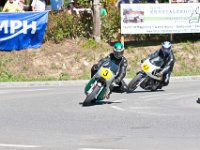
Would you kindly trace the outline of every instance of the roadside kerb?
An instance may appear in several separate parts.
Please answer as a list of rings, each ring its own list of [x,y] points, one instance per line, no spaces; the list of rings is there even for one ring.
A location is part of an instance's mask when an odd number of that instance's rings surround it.
[[[35,87],[39,86],[37,87],[46,86],[65,86],[72,85],[70,86],[80,85],[84,85],[89,81],[87,80],[68,80],[66,81],[42,81],[26,82],[0,82],[0,88],[11,87]],[[170,82],[174,82],[186,80],[200,80],[200,76],[175,76],[170,78]],[[129,78],[127,79],[126,77],[125,82],[128,83],[129,83],[131,79]]]

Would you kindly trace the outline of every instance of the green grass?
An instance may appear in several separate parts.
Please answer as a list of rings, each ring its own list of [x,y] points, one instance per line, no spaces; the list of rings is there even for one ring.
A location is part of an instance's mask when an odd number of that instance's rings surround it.
[[[37,58],[37,53],[39,57],[41,52],[34,53],[34,55],[27,51],[28,55],[24,55],[25,51],[19,54],[18,52],[14,53],[10,53],[2,52],[0,54],[0,82],[7,82],[30,81],[36,81],[69,80],[81,80],[86,79],[86,80],[90,78],[90,68],[92,64],[98,61],[100,56],[101,59],[105,53],[112,51],[112,49],[108,47],[104,46],[100,43],[95,42],[90,39],[81,46],[83,49],[73,51],[73,58],[68,61],[72,66],[73,69],[79,66],[79,72],[74,75],[68,70],[62,70],[62,66],[63,62],[59,59],[57,62],[51,61],[50,66],[49,75],[45,70],[41,69],[43,66],[39,67],[35,67],[39,70],[30,71],[32,68],[31,63],[24,63],[29,61],[29,59],[23,62],[23,58],[27,58],[31,54],[31,56]],[[195,42],[185,41],[187,42],[177,43],[174,45],[174,49],[176,60],[173,72],[172,71],[172,76],[187,76],[200,75],[200,60],[199,62],[200,54],[200,47],[199,49],[200,42]],[[134,77],[137,71],[139,71],[140,65],[140,61],[147,56],[152,52],[152,45],[150,48],[147,46],[141,46],[132,44],[132,45],[128,46],[126,50],[125,54],[127,54],[128,64],[126,78],[130,78]],[[61,72],[57,77],[52,75],[51,76],[51,71],[57,71]],[[87,61],[89,65],[84,65],[82,60]],[[44,57],[50,57],[51,55],[47,56],[48,52]],[[19,65],[21,60],[21,66]],[[16,70],[15,66],[18,67]],[[39,62],[42,60],[38,60]],[[65,56],[62,57],[65,58]]]

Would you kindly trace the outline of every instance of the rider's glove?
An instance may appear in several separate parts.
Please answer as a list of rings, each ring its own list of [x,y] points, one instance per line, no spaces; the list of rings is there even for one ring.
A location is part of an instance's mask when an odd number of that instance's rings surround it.
[[[164,75],[162,74],[164,73],[160,72],[156,74],[158,75],[156,76],[162,77]]]
[[[94,70],[98,70],[99,66],[98,68],[98,64],[96,64],[93,66]]]

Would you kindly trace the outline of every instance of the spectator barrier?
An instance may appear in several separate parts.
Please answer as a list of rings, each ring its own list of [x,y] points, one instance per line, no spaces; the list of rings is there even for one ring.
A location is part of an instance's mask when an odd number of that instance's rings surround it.
[[[48,11],[44,11],[42,12],[21,12],[7,13],[1,12],[0,15],[0,50],[4,50],[8,51],[13,50],[20,50],[30,48],[38,48],[41,46],[45,32],[46,27],[48,22]]]

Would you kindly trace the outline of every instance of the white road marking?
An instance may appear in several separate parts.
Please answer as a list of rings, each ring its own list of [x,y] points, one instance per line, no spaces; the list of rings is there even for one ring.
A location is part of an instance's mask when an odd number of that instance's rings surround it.
[[[0,91],[0,94],[15,93],[22,92],[31,92],[42,91],[46,91],[50,89],[30,89],[28,90],[6,90]]]
[[[162,116],[174,116],[174,114],[166,114],[158,112],[145,112],[145,110],[151,110],[151,111],[156,109],[160,110],[159,109],[161,110],[161,108],[157,107],[130,107],[130,109],[132,109],[135,113],[147,115],[151,115]]]
[[[113,101],[114,102],[121,102],[126,100],[128,99],[121,99]]]
[[[159,97],[163,96],[174,95],[178,93],[168,93],[166,94],[158,94],[156,95],[152,94],[154,95],[141,96],[141,98],[148,98],[146,99],[154,97]]]
[[[162,109],[159,107],[150,107],[146,106],[142,107],[138,107],[134,106],[135,107],[130,107],[130,109],[138,110],[141,109],[151,109],[149,110],[156,109]]]
[[[27,92],[42,91],[46,91],[50,89],[31,89],[29,90],[21,90]]]
[[[23,148],[37,148],[42,146],[36,145],[26,145],[12,144],[0,144],[0,147],[10,147]]]
[[[0,94],[4,94],[9,92],[4,91],[0,91]]]
[[[135,112],[137,113],[147,115],[160,116],[175,116],[175,114],[163,114],[159,113],[145,112]]]
[[[115,106],[110,106],[113,108],[120,111],[125,111],[125,109]]]

